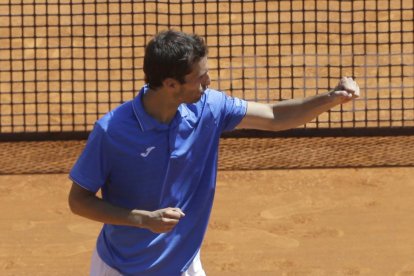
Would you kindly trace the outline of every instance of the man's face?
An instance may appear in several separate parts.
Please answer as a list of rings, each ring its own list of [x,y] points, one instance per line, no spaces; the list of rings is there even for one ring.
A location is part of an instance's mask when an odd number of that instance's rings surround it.
[[[207,57],[205,57],[193,66],[194,67],[191,73],[185,76],[185,83],[182,83],[179,96],[181,101],[184,103],[194,103],[198,101],[210,83],[210,78],[208,72],[208,68]]]

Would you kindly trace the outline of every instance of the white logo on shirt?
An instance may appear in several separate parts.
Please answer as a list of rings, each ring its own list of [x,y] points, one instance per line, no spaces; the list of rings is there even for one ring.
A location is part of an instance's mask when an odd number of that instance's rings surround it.
[[[152,147],[148,147],[145,152],[141,153],[140,155],[143,157],[147,157],[152,150],[156,148],[153,146]]]

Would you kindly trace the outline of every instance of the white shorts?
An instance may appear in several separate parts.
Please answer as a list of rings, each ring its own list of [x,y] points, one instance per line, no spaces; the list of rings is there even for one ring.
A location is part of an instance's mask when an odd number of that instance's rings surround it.
[[[96,248],[93,254],[91,263],[90,276],[121,276],[123,275],[113,268],[109,266],[102,260],[97,252]],[[180,275],[182,276],[206,276],[206,275],[202,267],[200,257],[200,252],[198,252],[192,263],[189,268],[185,272]]]

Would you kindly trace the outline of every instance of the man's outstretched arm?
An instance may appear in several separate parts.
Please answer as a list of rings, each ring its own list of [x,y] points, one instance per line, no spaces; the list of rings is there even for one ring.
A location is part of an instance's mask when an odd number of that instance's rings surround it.
[[[321,114],[340,104],[346,103],[359,96],[359,88],[356,82],[351,78],[342,78],[337,87],[333,90],[322,94],[300,99],[294,99],[282,101],[275,104],[266,104],[254,102],[248,102],[246,115],[237,127],[239,129],[254,129],[274,131],[278,131],[290,129],[308,123]]]

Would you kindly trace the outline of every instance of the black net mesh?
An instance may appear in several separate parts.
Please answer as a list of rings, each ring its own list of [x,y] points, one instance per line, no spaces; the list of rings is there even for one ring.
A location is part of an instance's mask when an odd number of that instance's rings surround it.
[[[119,104],[132,98],[143,84],[142,62],[145,45],[156,32],[170,28],[199,34],[205,38],[209,46],[210,73],[213,87],[243,99],[267,102],[309,96],[334,87],[341,76],[353,76],[358,82],[364,96],[350,104],[337,107],[303,127],[312,129],[375,128],[414,127],[414,8],[412,0],[366,1],[319,1],[314,0],[286,1],[101,1],[60,0],[48,1],[10,0],[0,2],[0,134],[73,132],[89,131],[97,118]]]

